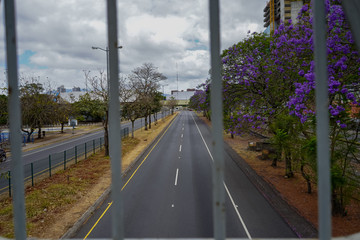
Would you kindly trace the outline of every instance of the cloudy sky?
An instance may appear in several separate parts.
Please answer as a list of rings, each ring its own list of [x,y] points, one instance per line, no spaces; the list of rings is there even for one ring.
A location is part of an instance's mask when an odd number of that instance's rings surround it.
[[[84,70],[90,70],[90,75],[94,76],[101,70],[106,70],[106,55],[104,51],[98,50],[92,50],[92,46],[106,48],[107,37],[105,0],[16,0],[19,66],[21,75],[29,77],[37,77],[42,82],[49,81],[56,87],[63,84],[67,89],[76,86],[85,87]],[[161,91],[168,93],[172,90],[194,88],[208,77],[208,71],[210,67],[209,54],[209,31],[208,0],[118,0],[118,12],[119,42],[124,47],[120,51],[120,73],[126,75],[144,63],[153,63],[168,79],[162,82],[163,87]],[[221,48],[225,49],[246,37],[248,31],[263,31],[263,10],[267,0],[220,0],[221,16]],[[3,0],[1,6],[1,15],[0,48],[4,50],[0,54],[0,87],[4,87],[6,66],[5,59]]]

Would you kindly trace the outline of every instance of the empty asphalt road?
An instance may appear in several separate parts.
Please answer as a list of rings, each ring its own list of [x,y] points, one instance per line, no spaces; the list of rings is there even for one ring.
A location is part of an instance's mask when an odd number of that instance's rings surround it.
[[[211,168],[212,164],[211,149],[211,138],[209,129],[203,122],[199,120],[193,112],[183,111],[176,118],[148,155],[139,161],[138,167],[134,169],[133,175],[124,180],[123,195],[124,205],[125,238],[196,238],[204,238],[213,237]],[[226,190],[226,225],[228,238],[237,237],[245,238],[260,237],[272,238],[297,237],[291,229],[258,191],[230,157],[225,152],[225,177],[224,186]],[[112,200],[108,197],[92,216],[83,225],[74,238],[111,238],[111,204]]]

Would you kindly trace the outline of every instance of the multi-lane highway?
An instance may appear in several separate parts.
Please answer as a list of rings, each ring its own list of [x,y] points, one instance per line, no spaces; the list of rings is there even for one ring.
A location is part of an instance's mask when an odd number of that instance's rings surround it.
[[[88,150],[93,148],[92,141],[97,140],[95,145],[98,146],[100,142],[99,140],[104,134],[103,130],[94,132],[90,133],[77,137],[53,144],[29,151],[23,153],[23,162],[25,166],[25,178],[29,179],[31,175],[30,163],[34,163],[34,167],[33,171],[35,175],[44,171],[49,168],[49,160],[48,162],[49,155],[62,155],[65,150],[69,150],[67,158],[69,158],[70,154],[75,155],[74,146],[81,146],[83,147],[78,149],[77,154],[80,155],[84,154],[85,149],[83,145],[87,142],[91,142]],[[7,161],[0,163],[0,173],[3,173],[9,171],[11,166],[11,157],[9,157]],[[8,191],[8,187],[9,183],[7,179],[3,178],[0,178],[0,193]],[[144,126],[144,119],[137,119],[134,124],[134,129],[138,129]],[[59,156],[58,158],[53,158],[52,161],[51,166],[55,166],[61,164],[63,157]],[[131,133],[131,122],[121,124],[122,129],[128,128]],[[160,119],[166,115],[158,112],[158,119]]]
[[[199,121],[193,112],[182,111],[167,129],[146,158],[140,160],[132,175],[124,179],[124,185],[123,189],[125,237],[130,238],[167,238],[171,237],[182,238],[204,238],[213,237],[211,168],[212,164],[211,147],[211,138],[209,129],[203,122]],[[226,192],[226,216],[227,237],[239,237],[243,238],[260,237],[273,238],[296,237],[296,235],[280,216],[259,192],[229,156],[225,152],[225,178],[224,185]],[[93,215],[86,221],[78,232],[75,238],[111,238],[111,206],[112,200],[108,197]]]

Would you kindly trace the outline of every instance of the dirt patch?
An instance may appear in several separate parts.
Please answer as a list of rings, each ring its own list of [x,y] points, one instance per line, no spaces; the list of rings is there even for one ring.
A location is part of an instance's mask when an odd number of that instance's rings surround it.
[[[54,214],[60,217],[51,224],[52,225],[46,224],[46,228],[39,232],[34,232],[34,235],[40,238],[51,239],[60,238],[68,229],[72,227],[76,220],[80,218],[83,214],[101,195],[111,184],[111,172],[108,168],[104,174],[95,185],[95,186],[86,193],[86,195],[82,195],[80,199],[76,203],[71,205],[69,209],[60,213],[62,214]]]

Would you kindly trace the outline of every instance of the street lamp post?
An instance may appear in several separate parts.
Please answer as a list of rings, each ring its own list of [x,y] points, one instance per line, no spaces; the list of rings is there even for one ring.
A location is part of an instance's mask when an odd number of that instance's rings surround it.
[[[93,51],[94,50],[97,50],[98,49],[106,52],[106,60],[107,74],[107,78],[108,92],[109,90],[109,49],[107,45],[105,49],[100,47],[96,47],[92,46]],[[118,46],[119,49],[123,48],[121,47],[123,46]]]

